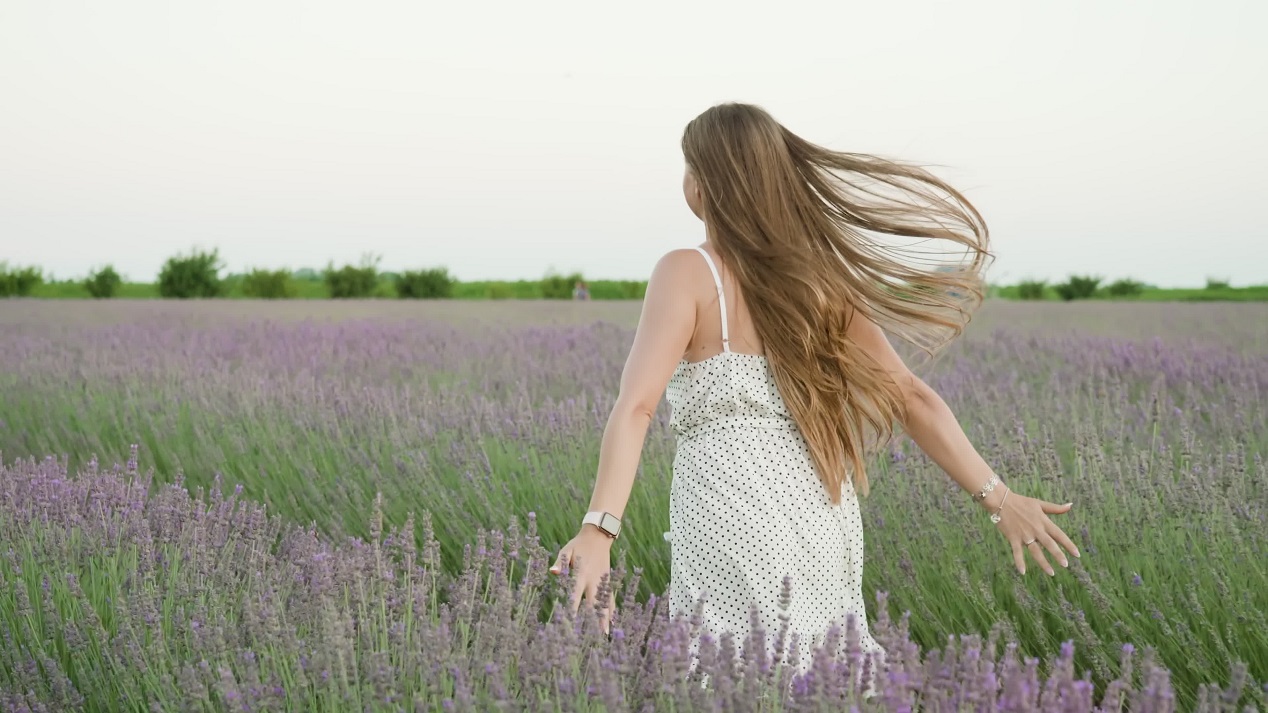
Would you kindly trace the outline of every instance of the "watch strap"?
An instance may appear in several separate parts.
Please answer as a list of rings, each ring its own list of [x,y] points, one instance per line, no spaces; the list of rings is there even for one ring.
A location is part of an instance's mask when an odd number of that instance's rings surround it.
[[[618,536],[622,527],[622,521],[618,518],[610,513],[599,511],[592,511],[586,513],[583,519],[583,525],[587,524],[593,525],[610,537],[614,539]]]

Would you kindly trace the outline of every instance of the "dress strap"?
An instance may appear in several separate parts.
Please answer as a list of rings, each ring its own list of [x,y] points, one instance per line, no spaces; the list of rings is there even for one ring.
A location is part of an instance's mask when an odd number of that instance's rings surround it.
[[[707,251],[699,247],[693,248],[700,253],[704,258],[712,274],[718,295],[721,321],[721,329],[723,352],[730,353],[728,322],[727,317],[727,309],[722,280],[719,272],[713,260]]]

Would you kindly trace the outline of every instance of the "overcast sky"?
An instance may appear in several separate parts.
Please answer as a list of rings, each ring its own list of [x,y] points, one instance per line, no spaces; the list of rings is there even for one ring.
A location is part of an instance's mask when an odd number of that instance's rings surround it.
[[[1265,167],[1268,163],[1268,3],[1250,0],[858,2],[528,2],[263,0],[199,2],[4,0],[0,4],[0,260],[38,265],[64,278],[110,262],[132,279],[151,281],[166,257],[195,245],[219,248],[229,268],[322,266],[378,253],[386,270],[445,264],[461,279],[536,278],[552,267],[598,278],[643,278],[664,251],[700,242],[703,230],[682,202],[680,135],[685,122],[715,102],[758,102],[800,135],[827,146],[927,162],[967,193],[987,217],[998,256],[990,277],[1005,282],[1082,272],[1175,285],[1201,285],[1208,276],[1268,284]]]

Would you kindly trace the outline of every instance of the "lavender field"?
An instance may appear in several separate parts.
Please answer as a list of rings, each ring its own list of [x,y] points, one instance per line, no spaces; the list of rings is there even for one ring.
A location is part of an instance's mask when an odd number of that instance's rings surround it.
[[[673,446],[665,410],[653,425],[619,545],[621,604],[611,642],[555,606],[563,585],[544,573],[554,549],[574,534],[592,488],[600,437],[639,309],[635,303],[0,302],[0,710],[840,710],[856,703],[863,710],[1268,710],[1268,306],[1257,304],[988,303],[959,344],[922,374],[949,402],[987,459],[1016,490],[1076,507],[1059,521],[1084,555],[1054,577],[1015,573],[1007,545],[962,492],[905,440],[879,458],[864,507],[868,612],[892,660],[877,697],[863,702],[850,681],[856,661],[816,660],[809,675],[795,679],[758,657],[730,667],[727,640],[706,651],[707,690],[686,677],[687,622],[669,622],[657,596],[668,584],[668,491]]]

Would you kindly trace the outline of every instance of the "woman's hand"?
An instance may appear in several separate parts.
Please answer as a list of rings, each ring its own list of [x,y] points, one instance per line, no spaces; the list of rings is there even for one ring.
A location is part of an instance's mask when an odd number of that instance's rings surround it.
[[[561,549],[555,562],[550,569],[551,574],[560,575],[570,569],[575,570],[574,589],[571,598],[571,607],[575,614],[583,597],[594,607],[602,578],[610,573],[610,553],[613,539],[591,525],[585,525],[579,533]],[[615,607],[615,596],[613,592],[611,599],[601,617],[603,629],[607,634]]]
[[[1016,492],[1006,493],[1002,503],[1001,519],[996,526],[1011,544],[1015,565],[1021,574],[1026,574],[1025,553],[1029,554],[1049,576],[1055,575],[1055,570],[1045,554],[1045,549],[1063,567],[1068,567],[1068,561],[1062,547],[1075,557],[1080,557],[1080,553],[1070,538],[1054,523],[1049,519],[1048,515],[1069,513],[1073,503],[1060,505],[1024,496]],[[990,512],[999,511],[998,506],[993,508],[987,507]]]

